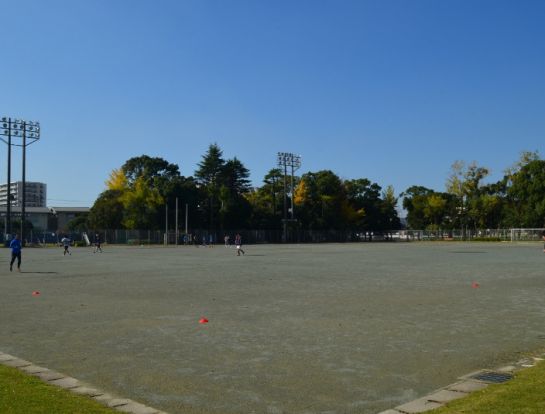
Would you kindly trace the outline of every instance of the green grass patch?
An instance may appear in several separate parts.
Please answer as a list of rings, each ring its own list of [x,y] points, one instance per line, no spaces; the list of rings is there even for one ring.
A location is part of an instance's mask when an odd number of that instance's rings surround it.
[[[17,369],[0,365],[0,412],[3,414],[44,414],[48,413],[63,414],[112,414],[118,412],[104,406],[88,397],[73,394],[66,390],[58,387],[47,384],[35,377],[25,374]]]
[[[471,394],[465,398],[451,402],[444,407],[432,411],[433,414],[541,414],[545,413],[545,363],[541,362],[534,367],[523,370],[517,373],[514,379],[502,384],[491,385],[485,389]]]

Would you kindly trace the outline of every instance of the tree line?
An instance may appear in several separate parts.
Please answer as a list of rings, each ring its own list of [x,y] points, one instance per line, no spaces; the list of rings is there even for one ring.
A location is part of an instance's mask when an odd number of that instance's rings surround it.
[[[545,161],[541,160],[537,152],[523,152],[518,162],[506,170],[502,179],[497,182],[485,184],[483,180],[490,174],[486,167],[478,166],[475,162],[468,164],[458,161],[452,165],[451,172],[447,180],[445,192],[438,192],[422,186],[412,186],[402,193],[404,208],[407,212],[407,222],[409,227],[415,229],[441,230],[460,229],[528,228],[543,228],[545,221]]]
[[[100,194],[86,217],[79,217],[69,224],[72,230],[95,229],[164,229],[168,218],[169,228],[173,228],[176,198],[179,202],[179,217],[184,217],[186,204],[189,212],[190,228],[215,231],[239,229],[280,229],[285,215],[284,176],[280,169],[273,168],[264,176],[262,186],[253,188],[249,179],[250,172],[238,158],[224,159],[223,152],[217,144],[211,144],[203,156],[192,176],[182,176],[179,166],[161,158],[144,155],[127,160],[121,167],[112,171],[106,183],[106,190]],[[396,208],[398,201],[391,186],[384,189],[367,179],[343,180],[330,170],[305,173],[294,179],[293,192],[289,187],[292,180],[288,180],[286,203],[291,206],[293,198],[295,225],[305,230],[332,230],[347,229],[367,231],[382,231],[400,228],[400,222]]]
[[[263,177],[262,186],[252,187],[249,178],[250,172],[238,158],[224,159],[222,149],[216,144],[211,144],[203,156],[192,176],[182,176],[179,166],[163,159],[144,155],[127,160],[121,167],[112,171],[106,183],[106,190],[100,194],[86,217],[77,217],[70,225],[71,229],[164,229],[168,219],[172,230],[174,226],[175,202],[179,199],[180,217],[184,217],[186,204],[189,212],[190,228],[214,231],[241,229],[281,229],[286,207],[294,206],[295,227],[306,230],[350,230],[366,232],[382,232],[401,229],[397,207],[400,200],[407,215],[407,228],[436,230],[524,227],[543,227],[545,214],[545,161],[541,160],[536,152],[524,152],[518,162],[507,170],[502,180],[486,185],[484,181],[490,170],[475,163],[455,162],[447,179],[445,191],[440,192],[415,184],[397,196],[392,186],[384,188],[366,178],[344,180],[329,170],[309,172],[295,178],[292,192],[290,188],[291,179],[287,180],[288,188],[285,196],[285,178],[281,169],[273,168]]]

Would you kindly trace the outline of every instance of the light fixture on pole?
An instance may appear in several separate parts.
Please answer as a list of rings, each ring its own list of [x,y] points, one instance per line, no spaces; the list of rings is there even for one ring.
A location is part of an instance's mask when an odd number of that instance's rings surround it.
[[[21,216],[20,237],[23,244],[25,240],[24,233],[24,222],[26,214],[26,147],[40,139],[40,126],[39,122],[29,121],[7,117],[2,117],[0,123],[0,139],[8,145],[7,182],[7,195],[6,202],[7,206],[6,213],[6,235],[11,234],[11,147],[14,146],[22,147],[22,194],[19,202],[21,206]]]
[[[284,208],[283,231],[283,242],[287,242],[287,221],[296,221],[294,213],[294,172],[301,167],[301,156],[292,153],[278,152],[277,155],[277,165],[284,168]],[[287,168],[291,166],[291,176],[290,189],[291,219],[288,219],[287,196]]]

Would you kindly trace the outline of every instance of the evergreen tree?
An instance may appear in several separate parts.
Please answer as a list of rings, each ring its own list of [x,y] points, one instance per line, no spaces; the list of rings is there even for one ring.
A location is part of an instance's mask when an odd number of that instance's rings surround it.
[[[202,158],[202,161],[198,164],[198,168],[195,172],[195,177],[199,185],[201,185],[207,197],[207,202],[203,204],[203,208],[208,214],[209,220],[208,224],[211,231],[214,227],[214,217],[217,216],[218,205],[217,201],[219,196],[220,189],[223,183],[222,181],[224,170],[225,162],[222,157],[223,153],[217,144],[211,144],[206,153]]]

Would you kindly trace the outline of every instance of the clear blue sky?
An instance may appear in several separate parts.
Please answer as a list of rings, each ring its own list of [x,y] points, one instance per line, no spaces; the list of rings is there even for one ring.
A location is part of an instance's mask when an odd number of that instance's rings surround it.
[[[27,180],[47,182],[49,205],[91,205],[101,191],[110,171],[122,165],[128,158],[144,154],[159,156],[179,165],[183,175],[191,175],[210,143],[218,142],[226,158],[237,156],[250,170],[253,183],[259,186],[265,173],[275,165],[275,153],[281,151],[302,154],[303,172],[330,169],[343,178],[368,178],[385,187],[392,184],[398,194],[415,183],[442,191],[453,160],[474,161],[491,169],[490,181],[500,179],[503,170],[517,160],[522,150],[545,150],[545,0],[451,0],[299,1],[115,0],[0,0],[1,21],[0,114],[42,122],[42,140],[29,148]],[[0,146],[0,181],[6,182],[6,145]],[[14,163],[13,178],[20,178],[19,162]]]

